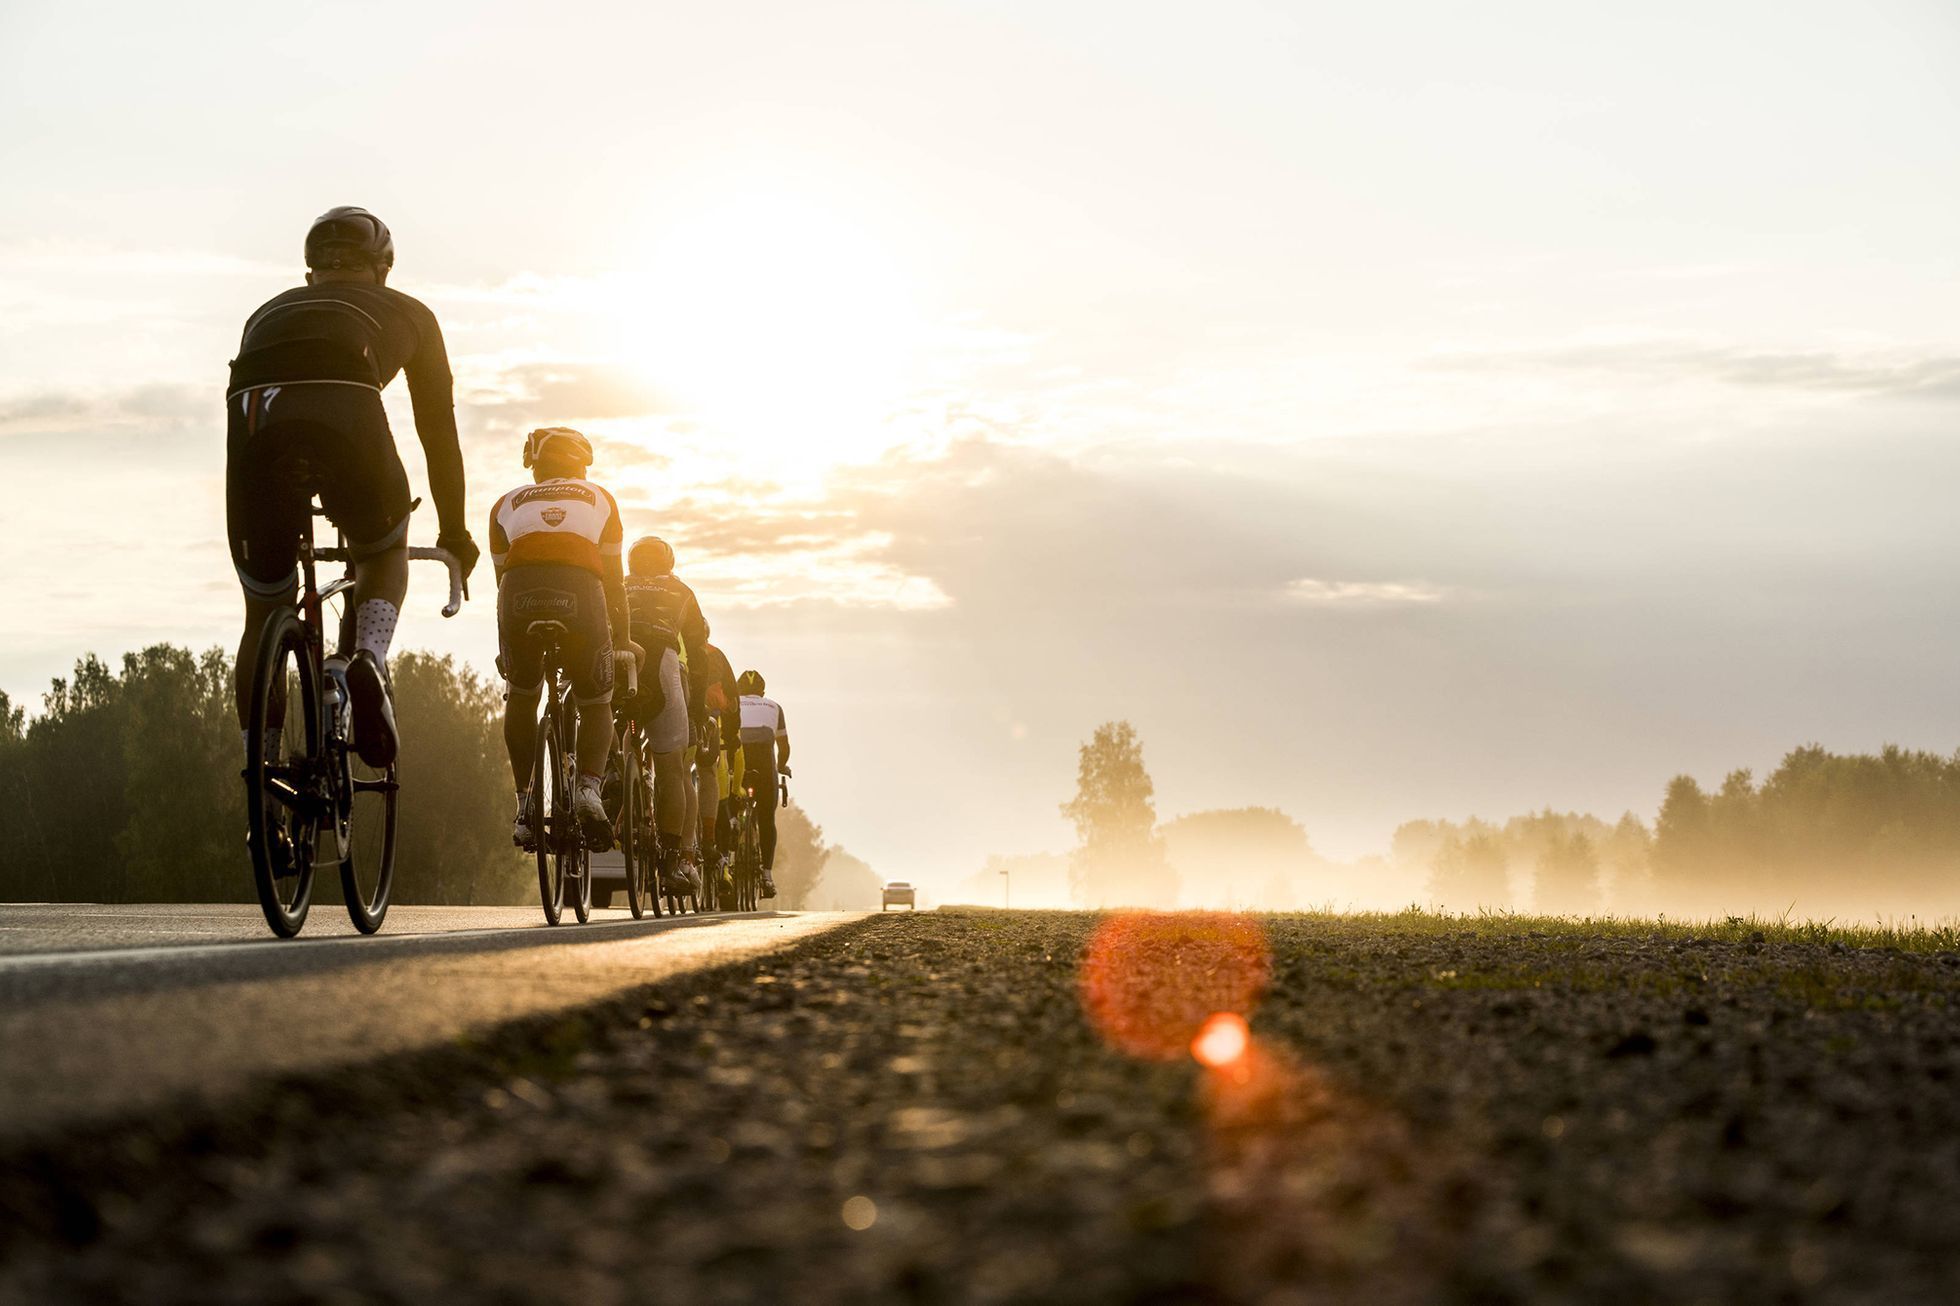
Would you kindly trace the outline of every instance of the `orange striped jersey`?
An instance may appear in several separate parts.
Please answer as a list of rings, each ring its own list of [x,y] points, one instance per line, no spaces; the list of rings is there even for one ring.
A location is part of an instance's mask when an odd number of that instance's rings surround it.
[[[614,497],[605,488],[584,479],[555,478],[519,486],[503,495],[492,508],[489,551],[497,568],[545,564],[570,564],[604,576],[604,560],[620,560],[624,526]]]

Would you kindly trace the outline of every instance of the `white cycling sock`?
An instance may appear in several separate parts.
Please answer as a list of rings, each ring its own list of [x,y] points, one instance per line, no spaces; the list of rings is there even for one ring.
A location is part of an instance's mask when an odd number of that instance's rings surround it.
[[[391,643],[399,618],[399,609],[395,604],[383,599],[370,599],[360,604],[356,614],[355,650],[368,650],[379,665],[385,669]]]

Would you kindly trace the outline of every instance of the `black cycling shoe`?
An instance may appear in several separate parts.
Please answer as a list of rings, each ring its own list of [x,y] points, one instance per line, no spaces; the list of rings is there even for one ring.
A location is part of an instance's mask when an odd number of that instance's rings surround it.
[[[659,880],[662,893],[668,896],[678,898],[687,896],[691,891],[691,887],[685,875],[678,850],[672,850],[663,854],[659,870]]]
[[[758,894],[758,898],[773,898],[777,896],[777,890],[770,872],[765,870],[762,874]]]
[[[380,667],[370,650],[357,650],[347,664],[346,677],[352,702],[354,739],[356,751],[365,765],[382,770],[395,762],[398,751],[398,736],[388,688]]]

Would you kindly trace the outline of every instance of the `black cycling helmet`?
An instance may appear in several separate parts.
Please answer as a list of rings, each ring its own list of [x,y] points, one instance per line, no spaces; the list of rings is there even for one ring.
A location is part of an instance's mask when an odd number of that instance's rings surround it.
[[[393,267],[394,249],[391,233],[383,222],[363,208],[339,205],[314,220],[306,235],[304,247],[306,267],[316,270],[334,270],[351,267],[366,267],[377,271]]]
[[[631,574],[645,576],[660,576],[670,573],[674,564],[674,551],[665,541],[656,537],[648,536],[637,540],[628,551],[628,567]]]
[[[761,673],[753,669],[749,669],[742,672],[738,678],[738,690],[744,694],[750,694],[759,696],[765,693],[765,682]]]

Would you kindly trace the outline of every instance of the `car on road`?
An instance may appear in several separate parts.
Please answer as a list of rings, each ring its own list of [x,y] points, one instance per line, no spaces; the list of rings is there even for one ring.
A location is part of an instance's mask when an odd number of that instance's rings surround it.
[[[593,906],[605,908],[625,907],[625,867],[623,854],[616,847],[608,852],[591,854],[588,862],[593,882]]]
[[[914,887],[908,882],[895,881],[886,884],[883,890],[881,911],[896,905],[903,905],[916,911],[916,896]]]

